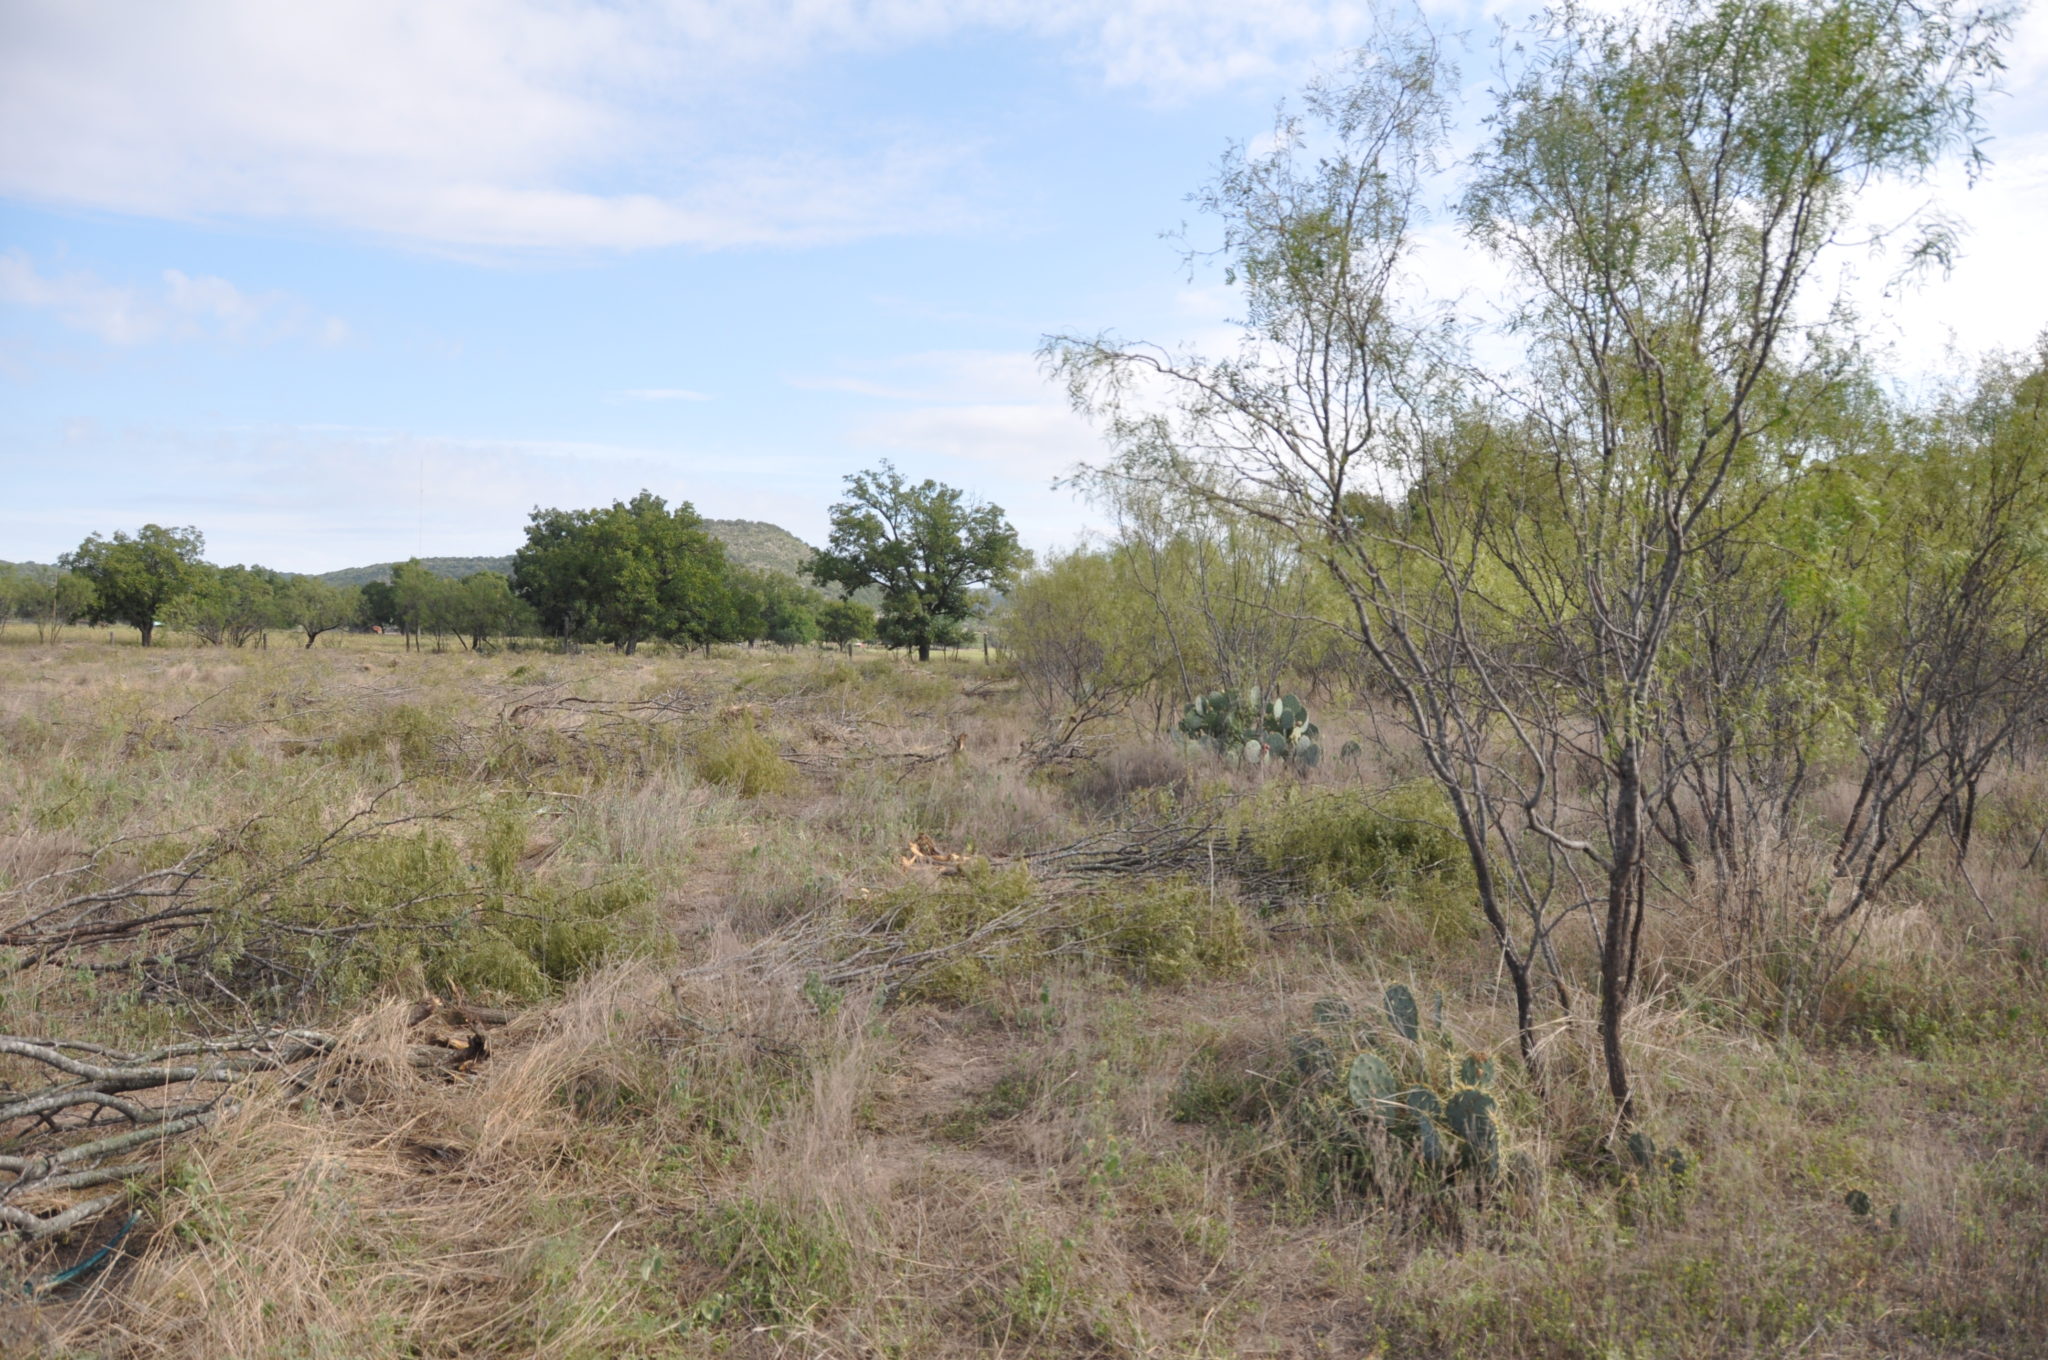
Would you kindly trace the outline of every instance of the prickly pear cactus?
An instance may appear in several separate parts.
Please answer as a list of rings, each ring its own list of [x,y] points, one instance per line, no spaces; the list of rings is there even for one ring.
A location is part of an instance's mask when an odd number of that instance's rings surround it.
[[[1311,767],[1320,760],[1319,728],[1310,720],[1306,706],[1297,696],[1285,695],[1271,701],[1263,710],[1263,741],[1268,753],[1291,764]]]
[[[1441,1118],[1443,1114],[1443,1105],[1437,1094],[1426,1087],[1415,1086],[1402,1093],[1401,1100],[1411,1113],[1418,1115],[1426,1115],[1432,1118]]]
[[[1647,1171],[1655,1167],[1657,1150],[1653,1137],[1643,1130],[1635,1130],[1628,1134],[1625,1145],[1629,1161],[1638,1169]]]
[[[1336,1057],[1328,1041],[1319,1034],[1294,1035],[1289,1041],[1290,1053],[1297,1073],[1305,1079],[1326,1077],[1336,1071]]]
[[[1435,1118],[1428,1113],[1417,1113],[1412,1115],[1400,1131],[1405,1141],[1412,1147],[1417,1158],[1424,1166],[1433,1170],[1447,1166],[1452,1161],[1452,1155]]]
[[[1378,1116],[1385,1113],[1388,1105],[1393,1101],[1400,1086],[1390,1066],[1377,1053],[1363,1052],[1353,1059],[1347,1072],[1347,1089],[1354,1108],[1361,1112]]]
[[[1471,1086],[1455,1092],[1445,1107],[1446,1119],[1452,1129],[1465,1144],[1466,1164],[1488,1179],[1494,1179],[1499,1173],[1499,1139],[1495,1120],[1496,1102],[1491,1095]]]
[[[1248,739],[1255,733],[1257,700],[1255,695],[1249,696],[1226,690],[1202,695],[1187,707],[1177,726],[1182,736],[1192,743],[1205,746],[1217,754],[1241,754]]]
[[[1313,765],[1320,759],[1319,730],[1310,719],[1305,704],[1293,694],[1266,699],[1257,688],[1240,691],[1218,691],[1200,696],[1186,708],[1176,728],[1188,743],[1202,746],[1219,755],[1255,762],[1270,758],[1301,766]]]
[[[1501,1178],[1504,1158],[1498,1101],[1488,1089],[1495,1075],[1494,1060],[1483,1053],[1456,1054],[1447,1033],[1425,1029],[1412,989],[1398,983],[1386,988],[1378,1014],[1359,1014],[1338,997],[1317,1001],[1312,1008],[1313,1029],[1289,1041],[1303,1095],[1298,1134],[1320,1151],[1340,1155],[1347,1174],[1375,1183],[1391,1175],[1408,1184],[1440,1188],[1465,1177],[1491,1184]],[[1540,1170],[1526,1153],[1509,1154],[1519,1186],[1540,1186]]]
[[[1419,1042],[1421,1030],[1419,1008],[1411,990],[1404,985],[1397,983],[1387,988],[1385,995],[1385,1008],[1394,1027],[1400,1037],[1411,1043]]]

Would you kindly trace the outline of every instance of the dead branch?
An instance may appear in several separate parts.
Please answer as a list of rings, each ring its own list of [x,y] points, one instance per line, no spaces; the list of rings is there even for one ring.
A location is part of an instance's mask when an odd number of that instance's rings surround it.
[[[273,1076],[294,1092],[319,1087],[327,1063],[349,1059],[346,1045],[334,1034],[302,1028],[270,1028],[127,1053],[86,1041],[0,1034],[0,1057],[43,1075],[42,1085],[19,1086],[0,1080],[0,1158],[0,1228],[32,1241],[84,1224],[124,1199],[120,1191],[75,1201],[76,1192],[125,1183],[159,1166],[161,1150],[173,1140],[205,1128],[239,1104],[252,1081]],[[406,1048],[405,1059],[413,1070],[447,1080],[490,1056],[483,1028],[509,1022],[512,1013],[485,1007],[428,1005],[421,1017],[472,1027],[468,1033],[433,1033]]]

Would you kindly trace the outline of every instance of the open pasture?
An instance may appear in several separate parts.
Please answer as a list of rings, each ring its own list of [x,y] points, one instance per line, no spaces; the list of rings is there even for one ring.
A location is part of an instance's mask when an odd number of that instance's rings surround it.
[[[50,646],[17,629],[0,639],[0,921],[6,1034],[133,1053],[289,1027],[321,1038],[217,1080],[136,1093],[147,1109],[204,1108],[191,1132],[142,1142],[113,1181],[8,1195],[6,1206],[43,1217],[111,1193],[118,1202],[73,1229],[7,1248],[6,1279],[44,1282],[140,1212],[113,1265],[77,1283],[0,1301],[0,1350],[80,1356],[1299,1355],[2024,1355],[2048,1345],[2048,1051],[2040,784],[2013,775],[1993,790],[1966,877],[1932,866],[1879,911],[1807,1025],[1770,1026],[1706,912],[1660,914],[1630,1031],[1656,1167],[1618,1161],[1590,1021],[1546,1027],[1548,1098],[1537,1101],[1513,1055],[1514,1016],[1445,834],[1396,751],[1326,761],[1309,773],[1243,769],[1110,724],[1065,760],[1029,759],[1033,720],[1003,664],[722,648],[712,657],[402,652],[393,638],[264,651],[116,646],[83,629]],[[1488,1060],[1505,1172],[1416,1174],[1348,1117],[1303,1050],[1407,1043],[1385,1001],[1397,983],[1419,1003],[1413,1069],[1449,1090],[1467,1059]],[[0,1128],[0,1168],[96,1137],[84,1120],[147,1128],[90,1105]],[[1372,730],[1356,699],[1315,700],[1327,747]],[[19,1052],[0,1058],[0,1102],[63,1075]]]

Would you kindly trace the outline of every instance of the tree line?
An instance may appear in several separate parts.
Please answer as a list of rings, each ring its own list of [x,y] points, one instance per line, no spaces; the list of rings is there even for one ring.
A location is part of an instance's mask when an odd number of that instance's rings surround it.
[[[413,560],[395,565],[389,581],[346,587],[256,566],[208,564],[200,530],[147,524],[133,534],[91,535],[52,571],[0,570],[0,619],[26,617],[44,638],[74,621],[132,626],[149,647],[161,625],[181,629],[206,644],[241,647],[282,629],[300,635],[309,648],[325,633],[348,628],[398,631],[412,647],[428,634],[479,650],[498,637],[552,637],[566,650],[597,643],[631,655],[649,640],[685,647],[729,643],[840,646],[876,639],[928,659],[933,646],[958,646],[987,602],[986,589],[1007,587],[1029,560],[1000,509],[930,480],[914,484],[887,465],[848,478],[849,498],[832,509],[832,540],[805,565],[805,579],[732,563],[689,502],[672,506],[650,491],[591,510],[535,509],[509,576],[487,571],[449,580]]]

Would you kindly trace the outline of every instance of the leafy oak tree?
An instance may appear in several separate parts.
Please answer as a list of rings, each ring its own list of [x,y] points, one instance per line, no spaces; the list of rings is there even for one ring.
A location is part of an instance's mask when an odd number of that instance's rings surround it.
[[[508,578],[495,572],[475,572],[457,581],[450,581],[439,602],[443,624],[456,634],[468,650],[482,651],[492,637],[506,637],[522,631],[531,623],[532,616],[529,607],[513,593]]]
[[[300,576],[291,579],[278,593],[278,618],[305,634],[307,648],[312,648],[321,634],[347,626],[356,616],[361,606],[359,590],[334,585],[314,577]]]
[[[825,602],[818,610],[817,619],[821,639],[850,654],[854,643],[875,638],[875,612],[871,606],[858,601],[842,599]]]
[[[883,597],[879,633],[893,645],[915,646],[920,660],[929,660],[932,646],[958,636],[960,626],[976,609],[976,588],[1007,589],[1031,560],[999,506],[969,499],[962,492],[929,479],[912,485],[885,460],[877,470],[847,477],[848,498],[831,508],[831,540],[806,566],[806,574],[822,585],[837,585],[849,593],[874,587]]]
[[[706,644],[731,636],[735,619],[723,545],[702,528],[703,521],[687,501],[670,509],[662,498],[644,490],[632,500],[590,510],[535,509],[530,519],[526,541],[513,558],[512,590],[534,608],[543,627],[570,647],[580,641],[602,641],[632,655],[643,640],[664,639],[686,644]]]
[[[89,582],[95,596],[86,616],[94,622],[115,622],[138,628],[143,646],[152,646],[156,623],[165,606],[191,588],[204,548],[204,537],[196,527],[170,528],[149,523],[132,536],[118,531],[109,539],[92,534],[74,552],[61,556],[58,564]]]
[[[244,646],[274,626],[289,626],[283,596],[291,587],[291,579],[261,566],[215,567],[201,563],[192,569],[188,589],[165,606],[166,621],[191,632],[208,645]]]

